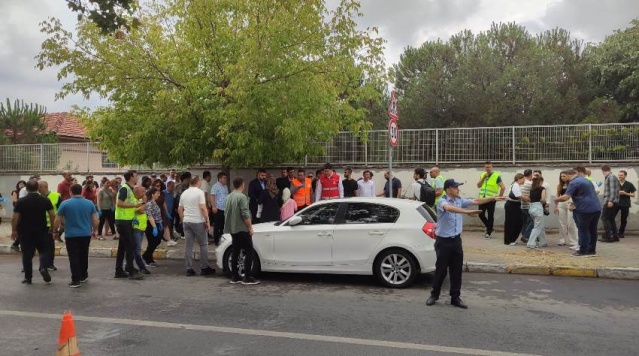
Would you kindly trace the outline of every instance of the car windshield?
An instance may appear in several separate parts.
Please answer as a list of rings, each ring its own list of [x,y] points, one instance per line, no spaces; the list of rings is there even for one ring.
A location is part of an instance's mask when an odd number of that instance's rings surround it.
[[[437,215],[433,208],[427,205],[428,204],[423,204],[417,208],[418,212],[428,221],[435,222],[437,222]]]

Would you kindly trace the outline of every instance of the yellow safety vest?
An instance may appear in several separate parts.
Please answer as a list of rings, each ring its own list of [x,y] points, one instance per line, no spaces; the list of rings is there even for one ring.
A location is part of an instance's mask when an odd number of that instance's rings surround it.
[[[500,176],[500,172],[493,172],[489,178],[489,179],[485,180],[483,184],[480,189],[479,196],[481,198],[490,197],[494,197],[498,195],[500,188],[499,184],[497,182]],[[483,179],[487,172],[483,172],[480,177]]]
[[[137,221],[138,222],[134,222],[133,227],[138,230],[143,231],[145,231],[147,227],[148,219],[146,212],[145,210],[143,213],[137,213],[137,211],[135,217]],[[142,202],[142,200],[137,200],[137,202]]]
[[[445,180],[445,179],[443,176],[439,175],[434,179],[432,187],[435,189],[437,189],[437,182],[441,181],[442,189],[442,193],[440,196],[436,196],[435,202],[435,206],[437,206],[438,203],[443,196],[445,196],[445,190],[444,192],[443,187]]]
[[[128,208],[123,208],[116,205],[115,216],[115,220],[128,221],[132,221],[136,215],[136,207]],[[135,204],[137,201],[134,196],[133,190],[131,188],[127,183],[123,185],[127,192],[127,196],[124,202],[131,204]],[[118,194],[119,196],[119,191]]]
[[[59,202],[61,196],[59,193],[55,192],[49,192],[48,196],[47,197],[51,202],[53,206],[54,213],[57,215],[57,206]],[[45,213],[47,221],[47,227],[51,227],[51,223],[50,218],[48,213],[49,212]]]

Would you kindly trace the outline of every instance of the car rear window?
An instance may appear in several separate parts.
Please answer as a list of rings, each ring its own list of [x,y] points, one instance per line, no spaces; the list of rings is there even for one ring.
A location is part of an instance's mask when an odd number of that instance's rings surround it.
[[[420,205],[422,206],[417,207],[417,211],[428,221],[433,222],[437,222],[437,215],[433,208],[432,208],[426,204]]]

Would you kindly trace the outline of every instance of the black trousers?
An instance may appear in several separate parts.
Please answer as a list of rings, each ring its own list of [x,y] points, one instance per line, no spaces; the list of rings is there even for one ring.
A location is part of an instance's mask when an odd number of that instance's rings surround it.
[[[47,241],[48,233],[46,229],[39,231],[29,231],[19,232],[21,248],[22,248],[22,259],[25,276],[25,279],[31,280],[33,276],[33,266],[32,261],[37,249],[39,256],[39,270],[47,269],[50,260],[49,253],[50,248]]]
[[[611,208],[607,207],[607,203],[604,203],[601,215],[601,219],[603,223],[604,231],[604,239],[618,239],[618,233],[616,225],[615,216],[616,218],[618,204],[614,204]]]
[[[622,235],[625,233],[625,229],[627,224],[627,220],[629,215],[629,208],[631,207],[622,206],[618,206],[617,211],[617,212],[621,211],[621,216],[620,225],[618,230],[618,234]]]
[[[54,266],[55,250],[55,241],[52,234],[51,233],[47,233],[47,238],[46,240],[47,246],[49,253],[48,267]]]
[[[222,210],[218,209],[217,213],[214,216],[214,225],[213,223],[214,230],[213,239],[214,237],[214,242],[216,245],[220,243],[219,242],[224,232],[225,220],[224,210]]]
[[[451,238],[446,238],[438,237],[435,243],[435,250],[437,258],[435,275],[433,281],[431,295],[435,297],[440,297],[441,287],[446,277],[449,269],[450,271],[450,297],[455,298],[460,297],[462,279],[463,261],[463,253],[461,236]]]
[[[76,237],[66,238],[65,242],[67,250],[71,272],[71,278],[73,282],[79,282],[84,279],[88,278],[88,269],[89,249],[91,238],[90,236],[85,236],[83,237]]]
[[[146,227],[145,233],[148,243],[145,251],[142,255],[143,260],[148,264],[155,262],[153,258],[153,253],[161,243],[162,236],[163,232],[158,230],[158,236],[153,237],[153,228],[151,224],[147,224],[147,229]]]
[[[509,244],[516,241],[518,239],[520,232],[522,228],[523,220],[522,222],[521,204],[520,202],[506,201],[505,206],[504,234],[504,244]]]
[[[232,266],[232,276],[239,279],[240,275],[238,268],[238,261],[241,250],[245,250],[244,262],[245,274],[245,278],[251,277],[253,261],[254,250],[253,246],[252,237],[248,232],[240,232],[233,234],[231,234],[232,238],[232,254],[231,258]]]
[[[114,235],[116,231],[114,223],[115,223],[115,212],[110,209],[107,210],[101,210],[101,215],[99,220],[98,235],[101,235],[102,233],[105,222],[109,223],[110,230]]]
[[[134,270],[133,260],[134,262],[134,254],[135,242],[133,236],[133,228],[132,221],[116,221],[116,227],[119,234],[118,246],[116,260],[116,271],[123,271],[123,263],[126,259],[126,269],[129,273]]]
[[[482,222],[486,228],[486,232],[490,233],[493,231],[494,221],[494,216],[496,201],[492,201],[478,206],[481,211],[479,217]]]

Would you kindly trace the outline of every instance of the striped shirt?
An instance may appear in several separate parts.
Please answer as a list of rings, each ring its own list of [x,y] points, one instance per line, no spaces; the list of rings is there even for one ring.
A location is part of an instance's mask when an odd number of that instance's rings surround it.
[[[225,209],[225,205],[227,196],[229,195],[229,191],[227,186],[219,182],[215,183],[211,189],[211,190],[210,194],[214,197],[217,209],[224,211]]]
[[[604,189],[603,194],[604,202],[610,201],[615,203],[619,203],[619,198],[620,184],[618,178],[614,174],[610,173],[605,178]]]
[[[532,184],[532,180],[528,180],[526,179],[523,185],[520,186],[521,191],[521,195],[525,196],[529,196]],[[522,199],[521,204],[521,209],[529,209],[530,207],[530,203],[528,202],[524,202]]]

